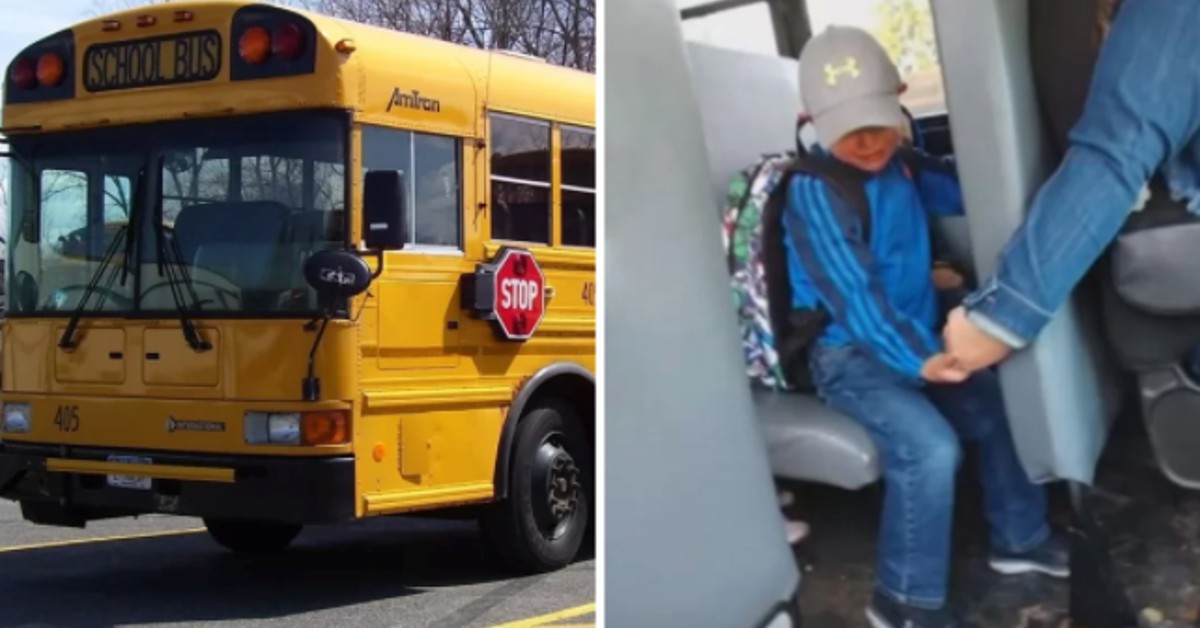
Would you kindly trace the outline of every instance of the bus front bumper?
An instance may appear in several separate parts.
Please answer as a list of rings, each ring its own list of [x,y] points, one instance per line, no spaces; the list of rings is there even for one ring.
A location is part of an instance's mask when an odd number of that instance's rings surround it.
[[[284,522],[302,524],[331,523],[355,518],[354,458],[349,456],[309,458],[285,457],[200,455],[163,452],[129,452],[92,448],[18,444],[9,442],[0,444],[0,497],[21,502],[24,518],[35,523],[81,527],[89,520],[154,513],[213,518]]]

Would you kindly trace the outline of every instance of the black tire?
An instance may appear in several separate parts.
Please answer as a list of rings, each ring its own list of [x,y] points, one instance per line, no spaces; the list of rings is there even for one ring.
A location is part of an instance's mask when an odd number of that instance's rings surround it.
[[[226,520],[204,518],[204,523],[210,536],[220,545],[237,554],[260,555],[279,553],[288,547],[300,532],[303,526],[295,524]]]
[[[570,405],[560,400],[550,400],[530,409],[517,424],[510,474],[508,498],[494,504],[480,520],[486,542],[506,565],[522,573],[542,573],[563,568],[575,559],[591,526],[593,471],[589,442],[580,421]],[[535,485],[535,478],[543,478],[546,487]]]

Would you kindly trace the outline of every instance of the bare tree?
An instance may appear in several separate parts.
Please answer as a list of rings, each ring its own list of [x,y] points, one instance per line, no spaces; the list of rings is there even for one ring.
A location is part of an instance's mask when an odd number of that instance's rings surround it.
[[[593,72],[595,67],[596,0],[300,0],[301,4],[318,11],[351,20],[422,35],[479,48],[509,50],[544,58],[553,63]]]
[[[89,13],[96,16],[123,10],[130,8],[142,6],[172,3],[180,0],[93,0],[89,9]],[[285,5],[297,5],[299,0],[264,0],[270,3]]]
[[[591,72],[595,72],[596,0],[272,0],[275,4],[307,8],[338,17],[484,49],[510,50],[544,58],[549,62]],[[176,0],[92,0],[91,13],[98,15],[135,6],[170,3]]]

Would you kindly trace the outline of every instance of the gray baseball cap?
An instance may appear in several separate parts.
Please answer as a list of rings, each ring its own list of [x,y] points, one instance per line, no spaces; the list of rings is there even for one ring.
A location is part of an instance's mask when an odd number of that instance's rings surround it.
[[[805,111],[812,119],[820,144],[828,148],[846,134],[860,128],[878,126],[901,127],[909,123],[898,101],[902,85],[898,70],[878,41],[864,30],[843,26],[831,26],[807,42],[800,57],[800,91]]]

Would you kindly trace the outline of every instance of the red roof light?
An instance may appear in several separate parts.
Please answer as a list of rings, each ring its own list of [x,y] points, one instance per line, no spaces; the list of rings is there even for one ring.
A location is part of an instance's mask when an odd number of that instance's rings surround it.
[[[277,27],[272,38],[272,51],[274,55],[290,60],[296,59],[303,55],[306,49],[306,38],[302,29],[296,23],[288,22]]]
[[[31,89],[37,86],[37,70],[36,65],[32,58],[26,57],[16,61],[12,67],[10,73],[10,78],[13,84],[22,89]]]

